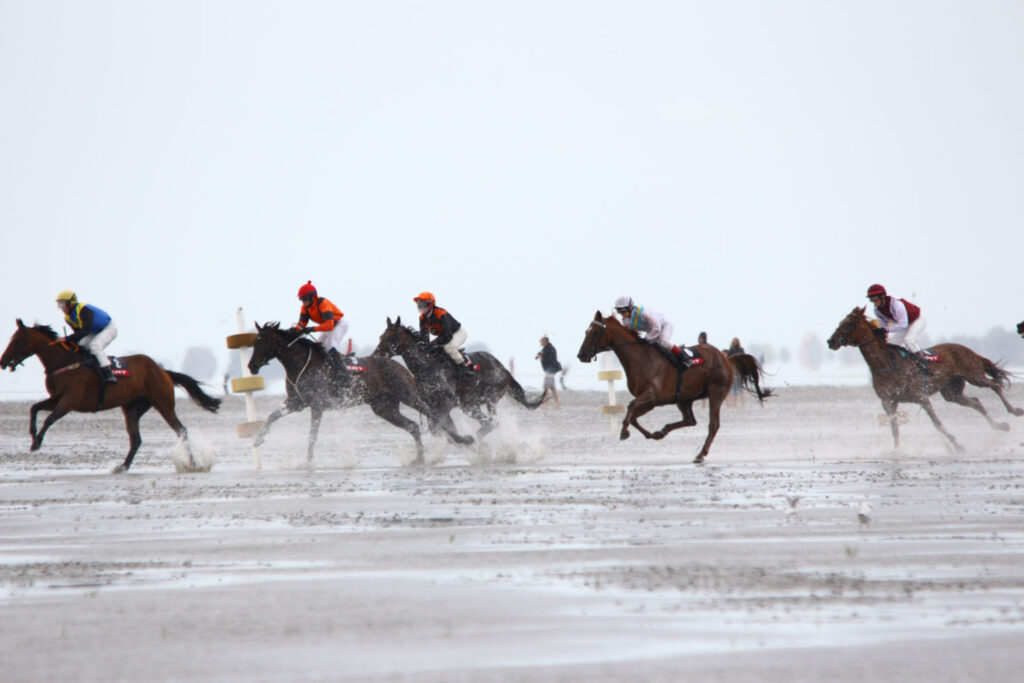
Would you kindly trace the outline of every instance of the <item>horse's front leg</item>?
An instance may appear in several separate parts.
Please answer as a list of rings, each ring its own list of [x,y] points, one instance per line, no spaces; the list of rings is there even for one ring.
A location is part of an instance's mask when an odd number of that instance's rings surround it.
[[[324,410],[321,405],[315,403],[310,406],[311,413],[310,418],[310,426],[307,447],[307,463],[312,463],[315,444],[317,440]]]
[[[692,409],[692,401],[686,401],[676,404],[683,417],[683,420],[676,422],[667,424],[660,430],[653,434],[653,438],[658,439],[664,438],[668,433],[677,429],[691,426],[695,426],[697,422]]]
[[[647,391],[636,397],[627,405],[627,409],[620,434],[620,440],[624,440],[630,437],[628,429],[629,424],[633,426],[648,439],[655,438],[654,435],[641,426],[638,422],[638,418],[652,410],[656,405],[654,398],[653,392]]]
[[[46,432],[56,421],[60,419],[69,412],[71,412],[69,408],[61,400],[53,409],[43,422],[42,426],[38,433],[34,435],[30,451],[37,451],[41,446]]]
[[[882,402],[883,410],[888,418],[894,445],[894,450],[899,452],[899,446],[898,407],[898,403],[894,401],[884,400]]]
[[[57,403],[56,399],[50,396],[49,398],[34,404],[30,408],[30,420],[29,431],[34,440],[36,436],[37,432],[36,423],[37,425],[37,415],[41,410],[52,411]]]
[[[280,406],[269,414],[265,422],[255,436],[253,442],[254,448],[262,445],[272,424],[284,416],[300,410],[305,406],[289,398]]]

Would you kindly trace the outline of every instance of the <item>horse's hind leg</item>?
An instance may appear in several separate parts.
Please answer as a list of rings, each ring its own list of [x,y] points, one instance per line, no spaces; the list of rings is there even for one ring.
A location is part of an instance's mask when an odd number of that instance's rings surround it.
[[[708,435],[701,450],[695,458],[693,462],[697,464],[703,463],[710,450],[710,446],[719,430],[721,406],[725,397],[728,393],[728,389],[724,390],[726,391],[713,393],[709,391],[708,402],[709,400],[709,414]]]
[[[174,406],[173,387],[169,396],[161,396],[159,401],[152,395],[145,397],[183,442],[188,456],[188,465],[190,469],[195,469],[195,462],[190,444],[186,427],[181,423],[174,410]]]
[[[480,405],[471,405],[463,406],[463,410],[469,414],[469,416],[479,422],[481,426],[476,435],[477,439],[481,439],[496,428],[497,424],[493,416],[494,412],[493,407],[488,404],[488,410],[485,412]]]
[[[369,402],[372,411],[381,418],[406,431],[414,438],[416,445],[416,458],[413,464],[420,465],[424,464],[424,453],[420,431],[418,424],[402,415],[399,409],[399,403],[396,398],[385,395],[380,395]]]
[[[323,412],[323,407],[313,403],[310,407],[311,412],[310,417],[310,425],[307,444],[307,463],[311,464],[313,460],[314,449],[318,436],[322,420]]]
[[[965,386],[965,379],[957,377],[949,381],[940,389],[940,393],[946,401],[971,408],[982,414],[993,428],[1004,431],[1008,431],[1011,427],[1006,422],[998,423],[991,418],[978,398],[965,396],[963,393]]]
[[[140,398],[123,406],[122,410],[124,414],[126,428],[130,441],[130,449],[124,462],[113,469],[112,473],[116,474],[128,471],[142,442],[139,427],[139,423],[142,416],[151,406],[150,402],[144,398]]]

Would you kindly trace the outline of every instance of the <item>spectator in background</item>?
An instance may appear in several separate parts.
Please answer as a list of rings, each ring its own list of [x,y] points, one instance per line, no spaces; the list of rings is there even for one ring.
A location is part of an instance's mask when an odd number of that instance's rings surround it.
[[[708,343],[708,339],[707,334],[705,331],[701,331],[698,336],[698,344],[706,344]]]
[[[563,369],[557,359],[557,352],[554,346],[550,342],[547,336],[543,336],[540,340],[542,348],[535,357],[540,360],[544,373],[542,401],[546,399],[549,392],[553,395],[555,408],[560,408],[560,404],[557,391],[555,387],[555,375]]]
[[[745,403],[745,398],[740,378],[735,376],[727,401],[727,405],[735,407],[738,399],[739,406],[743,407]],[[746,353],[738,338],[734,337],[731,342],[729,347],[726,351],[726,355],[730,357]]]

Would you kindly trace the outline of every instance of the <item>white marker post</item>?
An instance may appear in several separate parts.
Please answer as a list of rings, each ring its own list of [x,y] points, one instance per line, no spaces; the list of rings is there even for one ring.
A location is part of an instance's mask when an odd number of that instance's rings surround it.
[[[602,364],[604,369],[598,372],[598,377],[599,381],[608,381],[608,404],[602,408],[602,414],[609,415],[611,435],[614,436],[618,433],[620,421],[617,416],[625,413],[626,407],[622,405],[617,405],[614,385],[614,381],[623,379],[623,374],[621,370],[616,369],[612,369],[610,352],[606,352],[602,354],[603,358]]]
[[[227,336],[227,348],[232,349],[238,349],[240,353],[242,377],[231,380],[231,392],[245,394],[247,422],[238,424],[236,430],[239,438],[248,438],[257,433],[264,423],[256,418],[255,400],[251,392],[264,389],[264,377],[252,375],[248,367],[248,362],[251,354],[249,350],[252,346],[257,335],[246,331],[243,309],[239,307],[236,314],[239,334]],[[255,470],[261,469],[261,459],[258,446],[252,446]]]

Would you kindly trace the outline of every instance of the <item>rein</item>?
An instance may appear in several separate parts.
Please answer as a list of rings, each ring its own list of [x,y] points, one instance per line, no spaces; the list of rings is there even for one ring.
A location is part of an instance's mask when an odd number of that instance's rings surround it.
[[[632,345],[640,345],[645,343],[638,339],[631,341],[615,343],[611,341],[610,334],[609,336],[608,349],[611,350],[622,347]],[[593,320],[590,324],[590,326],[597,326],[606,330],[607,330],[607,325],[602,321]]]
[[[304,401],[307,401],[298,387],[298,383],[308,367],[311,361],[313,350],[311,347],[308,351],[307,359],[305,364],[299,372],[294,381],[286,376],[286,380],[292,387],[298,396]],[[287,345],[290,347],[298,338]]]

